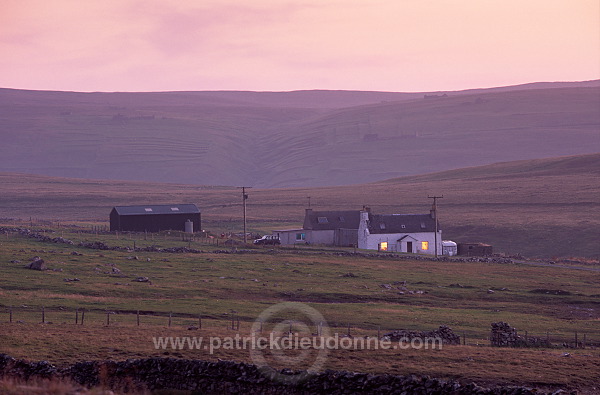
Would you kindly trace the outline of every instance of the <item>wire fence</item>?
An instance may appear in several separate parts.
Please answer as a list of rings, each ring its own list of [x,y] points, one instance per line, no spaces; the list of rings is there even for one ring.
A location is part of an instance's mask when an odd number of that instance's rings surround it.
[[[83,326],[122,327],[157,327],[179,329],[221,331],[267,332],[285,329],[287,334],[308,329],[313,336],[321,336],[323,332],[323,323],[313,324],[312,329],[300,321],[293,319],[257,323],[235,313],[214,314],[162,312],[139,310],[134,311],[91,309],[87,308],[53,308],[25,306],[9,306],[4,309],[4,317],[0,319],[0,323],[11,324],[55,324]],[[600,348],[600,337],[595,333],[591,335],[583,331],[574,331],[570,333],[559,333],[547,331],[542,333],[525,331],[519,333],[513,332],[522,341],[505,344],[506,347],[593,349]],[[367,328],[350,324],[333,323],[330,327],[331,332],[344,336],[360,336],[381,338],[391,331],[389,328],[375,327]],[[460,345],[494,346],[494,332],[486,339],[472,333],[463,332],[458,335],[460,339]]]

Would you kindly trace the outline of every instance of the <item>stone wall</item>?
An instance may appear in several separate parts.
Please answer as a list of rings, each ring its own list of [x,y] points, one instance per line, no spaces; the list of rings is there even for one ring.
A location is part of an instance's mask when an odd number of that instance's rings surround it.
[[[403,340],[411,340],[417,338],[424,340],[435,340],[439,339],[443,344],[459,345],[461,343],[460,336],[455,334],[449,326],[442,325],[437,330],[429,331],[398,330],[385,334],[383,338],[396,342]]]
[[[291,394],[321,393],[336,394],[360,393],[381,394],[398,393],[431,395],[440,393],[495,395],[544,395],[540,391],[523,387],[508,387],[484,388],[473,383],[463,384],[456,381],[417,376],[378,375],[337,371],[326,371],[315,374],[285,370],[278,371],[268,368],[262,369],[253,365],[228,361],[210,362],[206,361],[165,358],[152,358],[121,361],[96,361],[80,362],[64,368],[58,368],[46,362],[29,362],[12,358],[4,354],[0,354],[0,377],[7,377],[24,379],[39,378],[65,377],[88,387],[102,385],[120,389],[146,389],[150,390],[167,389],[198,391],[202,393]]]
[[[546,339],[532,336],[528,336],[524,337],[518,334],[517,329],[512,327],[507,323],[503,322],[491,323],[491,330],[490,341],[492,346],[503,347],[552,347],[551,343]]]

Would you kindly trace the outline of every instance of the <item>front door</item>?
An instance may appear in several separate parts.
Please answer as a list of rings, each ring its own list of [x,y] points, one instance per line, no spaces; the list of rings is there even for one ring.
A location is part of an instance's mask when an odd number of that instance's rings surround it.
[[[413,242],[409,242],[411,241],[407,242],[407,252],[412,253],[413,251]]]

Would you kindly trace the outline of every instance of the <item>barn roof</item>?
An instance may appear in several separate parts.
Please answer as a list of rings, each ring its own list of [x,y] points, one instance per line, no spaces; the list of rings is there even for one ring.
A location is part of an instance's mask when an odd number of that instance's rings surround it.
[[[406,233],[435,232],[435,221],[430,214],[403,214],[381,215],[369,214],[369,230],[371,234],[385,234]]]
[[[315,211],[308,209],[306,211],[303,229],[320,230],[351,229],[358,229],[360,221],[360,211],[355,210],[353,211]]]
[[[170,205],[150,205],[128,206],[116,206],[112,209],[120,215],[145,215],[168,214],[197,214],[201,212],[195,204],[174,204]]]

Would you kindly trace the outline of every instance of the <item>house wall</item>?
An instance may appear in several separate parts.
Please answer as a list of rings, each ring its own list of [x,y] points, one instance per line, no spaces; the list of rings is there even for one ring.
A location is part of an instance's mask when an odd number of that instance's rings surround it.
[[[357,234],[356,230],[347,229],[327,230],[294,229],[292,230],[274,230],[271,234],[278,236],[282,245],[307,244],[326,245],[349,246],[353,246],[357,245]],[[299,233],[305,233],[305,241],[296,240],[296,235]]]
[[[324,245],[334,245],[335,240],[335,236],[336,230],[306,230],[307,242],[311,244]]]
[[[364,239],[364,246],[359,248],[378,250],[380,242],[388,242],[388,251],[393,252],[407,252],[429,254],[435,254],[435,232],[425,232],[421,233],[407,233],[385,234],[368,234]],[[441,231],[439,231],[437,243],[438,245],[438,254],[442,255]],[[428,250],[422,250],[422,242],[425,241],[429,243]],[[413,251],[407,251],[407,242],[412,242]],[[409,237],[399,242],[397,241],[405,236],[409,236]]]
[[[306,235],[307,230],[299,229],[294,229],[292,230],[276,230],[272,232],[272,235],[278,236],[280,240],[281,245],[305,244],[307,240],[303,241],[296,240],[296,235],[299,233],[303,233]]]
[[[356,229],[337,229],[335,232],[335,236],[334,245],[338,246],[347,247],[353,247],[357,246],[358,242],[358,233]]]

